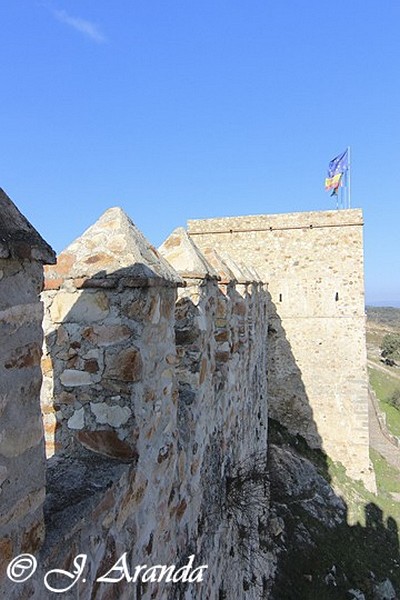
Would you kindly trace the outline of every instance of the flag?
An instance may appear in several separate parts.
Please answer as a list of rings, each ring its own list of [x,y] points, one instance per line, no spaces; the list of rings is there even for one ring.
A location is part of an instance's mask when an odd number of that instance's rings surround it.
[[[348,170],[349,166],[348,153],[348,148],[343,153],[339,155],[330,161],[328,169],[328,176],[325,180],[325,190],[333,190],[332,195],[337,194],[337,191],[340,185],[343,174]]]

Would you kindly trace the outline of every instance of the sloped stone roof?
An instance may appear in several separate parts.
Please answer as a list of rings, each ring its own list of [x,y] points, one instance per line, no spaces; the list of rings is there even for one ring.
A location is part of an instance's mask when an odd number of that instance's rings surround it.
[[[190,238],[184,228],[181,227],[174,230],[159,248],[159,251],[164,257],[182,277],[187,278],[206,279],[204,278],[219,279],[219,275]]]
[[[13,258],[34,260],[46,264],[55,264],[55,253],[48,243],[46,242],[18,209],[5,192],[0,187],[0,258]]]
[[[69,279],[101,280],[106,281],[114,277],[119,279],[124,278],[126,284],[135,287],[150,285],[182,285],[182,280],[170,265],[146,239],[136,226],[121,208],[115,207],[109,209],[90,227],[58,256],[57,265],[46,269],[46,280]]]

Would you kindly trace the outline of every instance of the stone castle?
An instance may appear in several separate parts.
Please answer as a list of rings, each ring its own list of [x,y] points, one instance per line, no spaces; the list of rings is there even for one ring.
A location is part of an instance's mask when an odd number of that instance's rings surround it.
[[[348,475],[374,490],[374,477],[369,460],[363,266],[362,215],[358,209],[189,221],[188,230],[176,229],[157,252],[120,208],[111,209],[56,258],[51,249],[1,190],[0,195],[0,322],[5,342],[1,347],[0,409],[2,414],[0,437],[0,580],[4,597],[17,599],[53,597],[44,582],[45,574],[54,568],[77,572],[76,556],[85,554],[84,574],[62,598],[162,600],[189,599],[268,598],[276,561],[269,540],[268,417],[345,467]],[[180,569],[192,560],[194,567],[207,566],[203,582],[159,581],[156,570],[141,578],[139,566],[172,565]],[[5,573],[10,561],[23,552],[39,557],[35,575],[21,583],[12,583]],[[119,582],[107,583],[102,578],[126,552],[126,569],[112,572]]]

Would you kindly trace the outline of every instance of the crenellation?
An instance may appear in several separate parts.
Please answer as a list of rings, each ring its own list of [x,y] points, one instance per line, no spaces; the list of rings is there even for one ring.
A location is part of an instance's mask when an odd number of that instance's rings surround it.
[[[46,595],[41,578],[49,568],[69,569],[76,555],[86,553],[85,582],[79,581],[70,597],[106,600],[113,595],[124,600],[134,593],[143,600],[175,600],[177,592],[187,600],[208,600],[219,595],[257,600],[274,575],[276,560],[270,540],[283,529],[270,510],[268,470],[268,419],[272,418],[346,466],[348,474],[374,489],[368,454],[368,426],[361,210],[266,215],[190,221],[188,231],[178,227],[157,251],[121,209],[112,208],[58,256],[56,265],[46,267],[43,287],[42,263],[50,251],[43,241],[41,262],[31,257],[41,255],[37,235],[24,225],[35,247],[31,254],[11,237],[0,243],[0,302],[0,326],[10,342],[0,349],[2,435],[0,439],[0,485],[3,507],[0,517],[0,569],[19,551],[41,552],[37,582],[6,589],[11,600],[27,597],[40,600]],[[208,564],[203,583],[187,586],[155,582],[148,585],[123,581],[111,586],[98,581],[125,552],[131,574],[142,565],[185,565],[192,556],[196,566]],[[32,470],[25,476],[23,464],[28,455]],[[44,312],[37,295],[42,288]],[[49,457],[45,464],[44,443]]]

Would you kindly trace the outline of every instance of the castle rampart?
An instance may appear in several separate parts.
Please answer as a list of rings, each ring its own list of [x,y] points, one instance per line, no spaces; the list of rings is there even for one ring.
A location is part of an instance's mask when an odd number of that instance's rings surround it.
[[[234,273],[213,251],[206,259],[182,229],[172,234],[157,253],[120,209],[112,209],[60,255],[56,266],[47,269],[43,297],[46,309],[44,369],[45,375],[42,397],[48,455],[47,537],[42,550],[44,564],[70,565],[77,548],[89,549],[87,582],[76,587],[79,597],[105,599],[110,592],[106,585],[96,583],[96,578],[126,550],[130,553],[129,565],[184,565],[190,555],[196,555],[196,565],[208,564],[204,584],[184,587],[162,583],[135,587],[137,597],[147,600],[175,599],[185,592],[185,598],[204,600],[221,595],[232,597],[246,586],[248,598],[255,598],[273,571],[274,558],[264,551],[266,530],[261,531],[259,522],[266,522],[269,497],[266,474],[268,406],[266,384],[267,296],[258,276],[238,270]],[[126,582],[119,598],[131,597]]]
[[[42,263],[54,261],[54,254],[13,208],[7,231],[0,228],[1,274],[0,284],[1,326],[9,341],[2,349],[2,408],[1,465],[2,519],[0,587],[6,598],[42,600],[49,596],[42,578],[52,568],[71,570],[76,556],[85,553],[85,574],[64,598],[71,599],[203,600],[244,596],[248,600],[268,596],[276,561],[271,540],[267,467],[267,414],[347,466],[348,473],[374,487],[369,467],[363,286],[362,217],[359,210],[190,221],[189,231],[176,229],[157,252],[120,208],[111,209],[58,257],[57,265],[46,268],[43,300],[45,305],[42,404],[48,459],[46,466],[39,407],[41,326],[42,310],[37,298],[43,282]],[[168,583],[154,579],[105,583],[100,580],[126,552],[129,574],[142,565],[184,566],[193,555],[195,566],[208,565],[202,584]],[[20,549],[38,554],[39,570],[26,584],[11,585],[4,575],[6,564]],[[29,477],[24,475],[22,464],[29,464]]]

